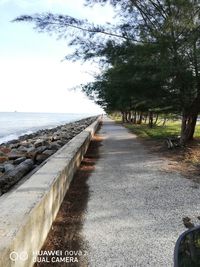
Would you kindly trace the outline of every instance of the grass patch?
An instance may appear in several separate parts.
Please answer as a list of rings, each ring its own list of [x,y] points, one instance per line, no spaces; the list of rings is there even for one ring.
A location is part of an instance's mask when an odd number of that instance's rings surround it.
[[[153,128],[149,128],[148,125],[143,124],[139,125],[127,124],[129,123],[124,124],[125,127],[129,129],[133,132],[139,136],[143,138],[144,138],[163,139],[165,139],[163,138],[178,136],[180,133],[180,122],[171,122],[163,126],[154,126]]]
[[[149,128],[149,126],[145,124],[137,125],[136,123],[136,125],[128,123],[126,123],[123,125],[137,135],[143,138],[163,139],[170,137],[180,136],[181,122],[182,121],[168,121],[165,126],[154,126],[153,128]],[[196,127],[194,137],[199,138],[200,136],[200,127],[199,123]]]
[[[181,124],[181,120],[167,120],[165,126],[160,125],[156,125],[151,128],[146,124],[140,124],[142,125],[128,123],[124,123],[123,125],[137,135],[143,138],[162,139],[164,139],[168,137],[175,137],[180,136]],[[197,121],[194,137],[199,138],[200,138],[200,125]],[[121,123],[121,116],[109,116],[117,123]]]

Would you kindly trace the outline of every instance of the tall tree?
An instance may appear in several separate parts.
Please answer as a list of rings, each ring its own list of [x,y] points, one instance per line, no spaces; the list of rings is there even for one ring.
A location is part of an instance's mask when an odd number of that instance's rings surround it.
[[[104,62],[110,64],[111,60],[113,67],[118,60],[117,56],[110,59],[108,53],[105,58],[105,49],[108,49],[110,38],[120,46],[124,41],[130,47],[137,43],[145,46],[147,44],[155,45],[159,52],[155,55],[159,58],[159,63],[160,73],[163,73],[162,89],[165,89],[171,97],[171,101],[176,103],[177,107],[173,105],[176,110],[181,106],[182,115],[181,142],[184,143],[193,138],[197,117],[200,109],[200,80],[199,76],[200,58],[200,6],[199,1],[195,0],[124,0],[120,1],[114,0],[85,0],[89,4],[104,3],[108,2],[117,8],[120,19],[120,24],[116,26],[111,25],[101,26],[90,23],[86,20],[79,20],[69,16],[50,14],[38,14],[31,16],[21,16],[14,21],[27,21],[36,23],[36,28],[42,31],[55,32],[61,36],[67,36],[70,45],[74,46],[75,50],[71,58],[76,59],[84,58],[85,60],[96,57],[100,57]],[[134,71],[132,73],[132,81],[137,78]],[[149,95],[149,101],[155,96]],[[145,77],[142,84],[145,84]],[[112,46],[109,47],[113,51]]]

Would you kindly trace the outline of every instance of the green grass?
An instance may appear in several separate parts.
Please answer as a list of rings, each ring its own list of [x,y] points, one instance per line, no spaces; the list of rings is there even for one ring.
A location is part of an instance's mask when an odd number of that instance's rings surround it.
[[[139,124],[136,124],[126,123],[123,125],[137,135],[143,138],[163,139],[167,138],[168,137],[180,136],[181,122],[181,120],[167,120],[166,124],[165,126],[159,125],[152,127],[154,128],[148,128],[150,127],[146,124],[137,125]],[[200,125],[197,121],[194,137],[200,137]],[[116,115],[109,116],[118,123],[121,123],[121,116],[118,114],[114,114]]]
[[[200,137],[200,123],[199,125],[198,121],[196,127],[194,137]]]
[[[148,125],[142,124],[142,125],[124,124],[126,128],[130,129],[133,132],[139,136],[144,138],[163,139],[169,137],[177,136],[180,135],[180,122],[178,121],[174,121],[176,122],[169,122],[164,126],[154,126],[153,128],[149,128]]]
[[[170,137],[180,136],[181,122],[182,121],[169,121],[171,120],[167,121],[165,126],[159,125],[152,128],[149,128],[149,126],[145,124],[137,125],[136,123],[136,125],[128,123],[126,123],[123,125],[134,133],[143,138],[163,139]],[[195,132],[194,137],[200,137],[200,125],[198,124],[197,124]],[[117,119],[115,117],[115,120],[118,124],[120,121],[119,116]]]

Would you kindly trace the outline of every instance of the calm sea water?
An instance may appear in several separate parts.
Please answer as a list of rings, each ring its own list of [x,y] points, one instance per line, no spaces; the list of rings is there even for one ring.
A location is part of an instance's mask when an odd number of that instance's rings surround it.
[[[92,115],[90,114],[72,114],[68,113],[64,114],[60,113],[34,113],[14,112],[0,112],[0,144],[16,138],[24,134],[29,134],[34,132],[40,129],[43,129],[55,127],[59,125],[75,121]]]

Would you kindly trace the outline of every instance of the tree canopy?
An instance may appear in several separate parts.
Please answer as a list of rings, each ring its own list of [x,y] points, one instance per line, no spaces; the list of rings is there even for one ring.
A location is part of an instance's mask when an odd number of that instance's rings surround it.
[[[181,142],[184,143],[193,137],[196,122],[200,107],[200,79],[199,75],[200,59],[200,5],[198,0],[124,0],[120,1],[114,0],[84,0],[89,5],[110,3],[115,8],[119,18],[119,25],[96,25],[87,20],[83,20],[60,14],[37,14],[30,16],[24,15],[13,20],[18,22],[23,21],[34,23],[37,30],[56,33],[58,37],[66,38],[69,45],[74,47],[74,53],[65,57],[74,60],[80,59],[85,60],[98,59],[102,67],[102,73],[96,77],[94,82],[83,86],[83,90],[89,95],[95,97],[97,103],[109,111],[118,110],[124,112],[136,111],[151,113],[155,111],[172,112],[182,114]]]

